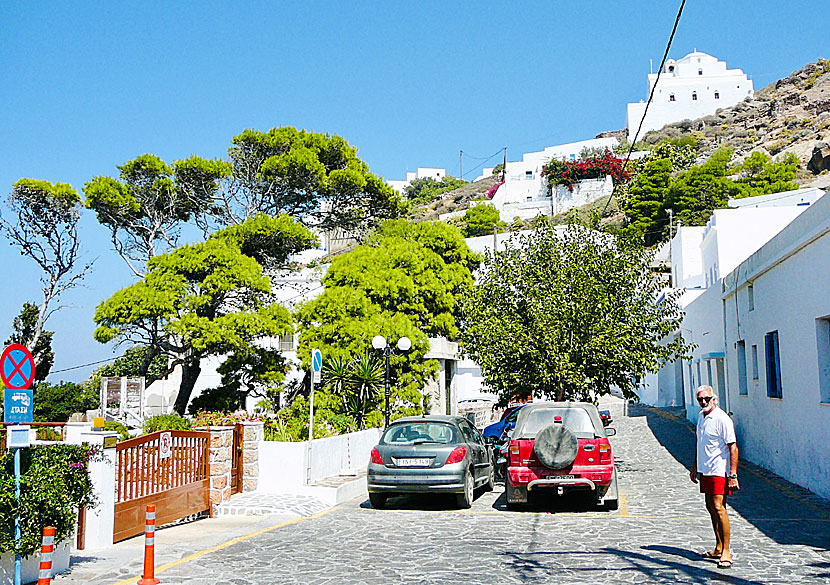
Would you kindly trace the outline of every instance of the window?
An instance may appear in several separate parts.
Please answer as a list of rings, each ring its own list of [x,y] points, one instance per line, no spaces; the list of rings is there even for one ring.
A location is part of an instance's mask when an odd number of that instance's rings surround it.
[[[748,298],[748,310],[752,312],[755,308],[754,293],[754,285],[750,283],[747,288]]]
[[[693,392],[696,387],[695,382],[692,365],[691,362],[688,364],[688,368],[689,376],[690,386]]]
[[[703,75],[703,70],[704,69],[700,68],[698,70],[698,75],[701,76]]]
[[[711,387],[713,384],[712,372],[711,365],[711,360],[707,360],[706,362],[707,370],[707,382]]]
[[[698,385],[702,385],[702,379],[701,372],[700,361],[697,361],[696,365],[696,369]]]
[[[714,99],[719,99],[719,93],[720,92],[716,91],[714,93]]]
[[[741,340],[737,342],[738,381],[740,395],[748,395],[747,376],[747,371],[746,354],[745,341]]]
[[[528,180],[532,180],[533,178],[533,171],[526,171],[525,175],[525,179]]]
[[[675,94],[673,93],[672,92],[669,96],[669,101],[672,102],[676,101],[675,98]]]
[[[296,351],[295,337],[294,333],[286,336],[280,336],[279,341],[279,351],[284,352]]]
[[[751,354],[752,376],[753,380],[757,381],[759,377],[758,354],[758,347],[754,343],[751,347]]]
[[[574,161],[575,159],[576,161],[576,154],[572,153],[570,155],[570,160]]]
[[[818,367],[820,398],[821,403],[830,403],[830,317],[825,317],[816,320],[817,345]]]
[[[768,397],[782,399],[782,394],[781,374],[780,367],[779,339],[778,330],[765,334],[766,377]]]
[[[697,94],[698,93],[694,92],[692,94],[692,99],[693,101],[697,101]]]

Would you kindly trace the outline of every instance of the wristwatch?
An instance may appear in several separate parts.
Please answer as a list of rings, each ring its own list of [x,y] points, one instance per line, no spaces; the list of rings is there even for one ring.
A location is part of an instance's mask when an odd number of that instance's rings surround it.
[[[726,477],[729,479],[737,479],[737,474],[730,474]]]

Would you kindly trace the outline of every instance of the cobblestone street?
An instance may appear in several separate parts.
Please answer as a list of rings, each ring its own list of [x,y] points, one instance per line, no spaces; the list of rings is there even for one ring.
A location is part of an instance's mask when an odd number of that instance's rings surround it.
[[[714,545],[710,522],[697,487],[689,481],[686,467],[692,459],[694,437],[689,426],[665,413],[632,406],[627,418],[618,407],[613,413],[617,436],[612,439],[618,461],[621,496],[618,512],[595,512],[583,504],[568,502],[540,505],[518,512],[506,512],[502,489],[478,497],[470,511],[455,511],[452,498],[401,498],[390,500],[388,510],[375,510],[359,498],[327,513],[267,532],[170,568],[158,575],[164,584],[185,583],[196,585],[298,583],[309,584],[462,583],[724,583],[753,584],[827,583],[830,578],[830,506],[828,502],[749,465],[739,471],[742,490],[729,500],[735,565],[732,569],[718,569],[714,563],[699,559],[699,553]]]

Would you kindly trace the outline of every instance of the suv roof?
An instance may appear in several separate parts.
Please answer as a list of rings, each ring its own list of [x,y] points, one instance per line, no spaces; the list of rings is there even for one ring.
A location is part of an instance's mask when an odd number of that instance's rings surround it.
[[[515,427],[515,431],[518,436],[525,422],[531,415],[535,411],[554,408],[573,409],[581,409],[586,411],[590,418],[595,430],[595,434],[602,437],[606,436],[604,428],[596,406],[594,404],[585,402],[535,402],[527,405],[519,412]]]

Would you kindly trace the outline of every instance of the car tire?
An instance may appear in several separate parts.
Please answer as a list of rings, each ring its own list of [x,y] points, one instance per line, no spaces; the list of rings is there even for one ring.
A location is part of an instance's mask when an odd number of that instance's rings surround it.
[[[603,510],[614,511],[618,510],[619,506],[619,499],[606,499],[603,504]]]
[[[369,493],[369,500],[372,507],[378,509],[382,509],[385,507],[388,497],[388,496],[384,494],[374,493]]]
[[[577,438],[571,430],[562,424],[552,424],[545,427],[537,433],[533,448],[537,458],[546,467],[552,469],[562,469],[572,465],[579,451],[579,444]]]
[[[494,490],[495,484],[495,463],[491,461],[490,464],[488,474],[488,478],[484,486],[484,491],[489,492]]]
[[[474,497],[474,482],[472,474],[467,470],[464,480],[464,491],[460,493],[456,494],[456,501],[459,508],[465,509],[469,509],[472,505]]]

